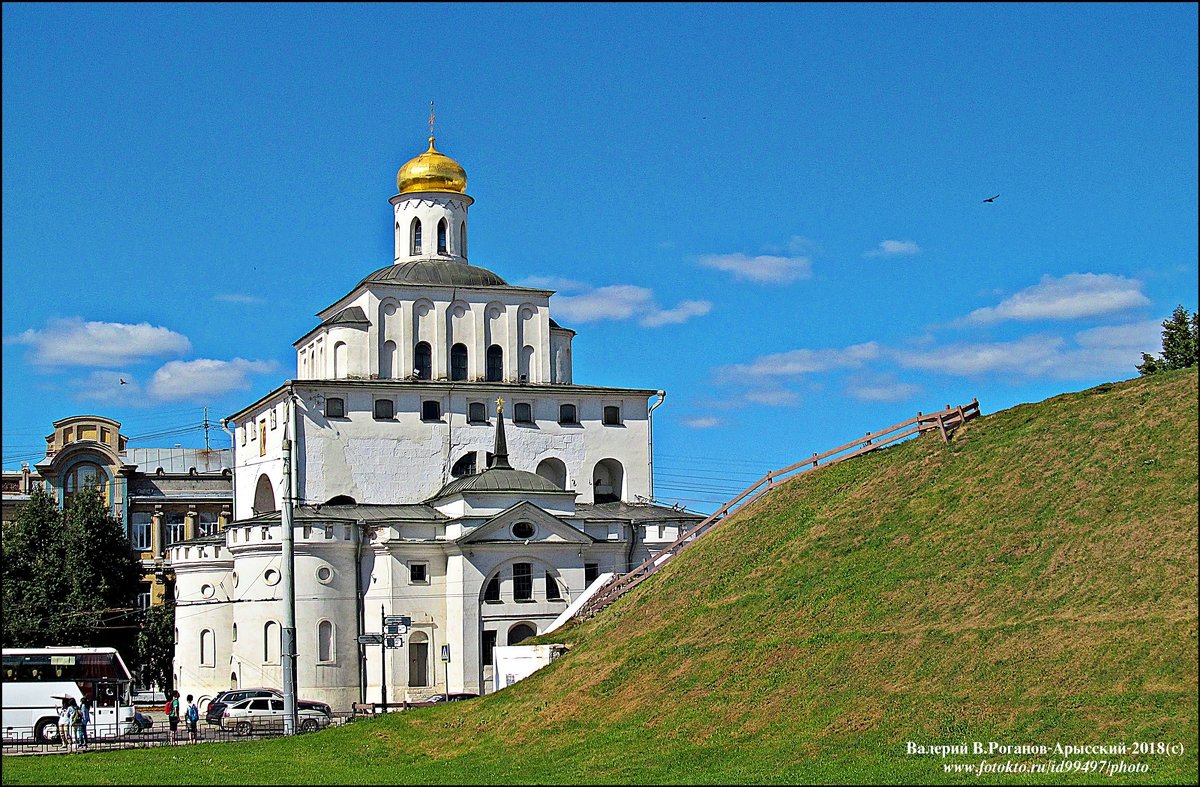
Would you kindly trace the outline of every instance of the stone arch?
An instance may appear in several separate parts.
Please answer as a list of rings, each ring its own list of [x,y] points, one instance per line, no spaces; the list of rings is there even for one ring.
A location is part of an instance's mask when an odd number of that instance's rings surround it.
[[[566,490],[568,482],[568,474],[566,465],[563,461],[555,457],[549,457],[538,463],[536,470],[536,474],[550,481],[561,489]]]
[[[338,379],[349,377],[348,365],[349,361],[348,357],[349,353],[347,344],[342,341],[336,341],[333,347],[333,378]]]
[[[537,630],[535,625],[529,622],[519,622],[509,628],[506,637],[506,644],[512,646],[537,635]]]
[[[624,468],[617,459],[607,458],[597,462],[592,474],[593,498],[594,503],[617,502],[624,498]]]
[[[272,512],[278,510],[273,485],[268,477],[265,473],[260,475],[256,487],[253,508],[256,515]]]

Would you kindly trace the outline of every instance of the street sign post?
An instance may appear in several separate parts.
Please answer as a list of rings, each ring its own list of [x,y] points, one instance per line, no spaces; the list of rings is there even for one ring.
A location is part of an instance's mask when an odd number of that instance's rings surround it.
[[[378,633],[366,633],[358,636],[357,642],[362,645],[379,645],[383,643],[383,635]]]
[[[447,698],[449,700],[450,690],[449,677],[450,649],[450,644],[443,644],[441,647],[441,660],[445,665],[445,690]]]

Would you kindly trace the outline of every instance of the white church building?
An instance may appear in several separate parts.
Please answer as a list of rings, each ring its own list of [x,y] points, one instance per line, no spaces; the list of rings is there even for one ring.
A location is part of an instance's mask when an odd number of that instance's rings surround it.
[[[700,517],[653,503],[652,410],[664,400],[662,391],[574,384],[572,373],[572,332],[551,319],[548,290],[510,285],[495,273],[468,263],[468,207],[465,170],[435,149],[431,135],[428,149],[399,168],[394,206],[394,261],[368,275],[317,315],[321,323],[298,340],[296,376],[224,421],[234,437],[234,519],[220,533],[175,544],[170,551],[176,598],[175,685],[184,693],[207,695],[230,687],[283,686],[280,652],[283,620],[281,510],[291,489],[299,697],[328,701],[336,710],[381,699],[414,701],[441,691],[488,693],[494,685],[493,650],[541,632],[602,573],[627,571]],[[412,629],[393,650],[358,643],[359,635],[380,632],[383,615],[409,616]]]

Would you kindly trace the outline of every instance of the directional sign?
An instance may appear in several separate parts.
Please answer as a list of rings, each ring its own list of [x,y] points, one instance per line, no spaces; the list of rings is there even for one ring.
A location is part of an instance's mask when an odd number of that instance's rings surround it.
[[[382,634],[378,633],[366,633],[358,636],[357,640],[359,644],[366,645],[378,645],[383,644],[384,639]]]
[[[385,615],[383,619],[385,624],[396,624],[406,626],[406,627],[411,625],[411,617],[403,615]]]
[[[402,635],[408,633],[408,626],[400,623],[387,623],[384,627],[386,635]]]
[[[384,638],[384,648],[395,649],[402,647],[404,643],[403,638],[398,636],[388,636]]]

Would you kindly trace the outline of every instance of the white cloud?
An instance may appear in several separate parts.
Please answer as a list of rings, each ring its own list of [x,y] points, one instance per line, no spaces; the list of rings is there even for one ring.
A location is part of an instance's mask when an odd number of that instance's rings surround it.
[[[871,257],[913,255],[918,254],[921,250],[916,242],[905,240],[895,240],[889,239],[880,242],[876,248],[864,252],[864,256]]]
[[[147,403],[141,385],[130,373],[105,370],[95,370],[85,377],[72,379],[69,383],[76,399],[98,402],[110,405],[141,406]]]
[[[1032,377],[1048,375],[1058,360],[1065,342],[1060,336],[1027,336],[1016,341],[987,343],[956,343],[919,351],[899,351],[894,354],[901,366],[954,375],[977,376],[992,373],[1006,373]]]
[[[682,323],[693,317],[706,315],[713,306],[709,301],[695,300],[682,301],[672,309],[663,309],[656,303],[651,289],[634,285],[610,285],[576,295],[554,295],[554,313],[569,322],[582,323],[604,320],[620,320],[637,318],[640,324],[647,327],[660,327],[665,325]]]
[[[116,367],[149,357],[184,354],[190,349],[190,342],[185,336],[160,326],[153,326],[147,323],[132,324],[88,321],[77,317],[51,320],[43,330],[28,329],[10,341],[31,347],[30,357],[31,363],[46,366]]]
[[[265,304],[266,300],[260,297],[237,293],[224,293],[213,296],[213,300],[223,302],[245,305],[254,305]]]
[[[249,374],[270,372],[276,369],[275,362],[253,361],[237,358],[229,361],[206,359],[169,362],[155,372],[148,386],[149,395],[161,400],[201,399],[238,390],[244,390],[250,387]]]
[[[879,357],[880,349],[877,343],[869,342],[838,349],[799,349],[761,356],[748,364],[735,364],[718,367],[717,372],[719,378],[728,380],[748,377],[763,378],[788,377],[838,368],[855,367]]]
[[[811,260],[803,256],[787,256],[763,255],[752,257],[740,253],[717,255],[704,255],[698,260],[701,266],[734,273],[735,278],[760,283],[786,283],[811,278]]]
[[[1161,346],[1161,321],[1147,320],[1128,324],[1097,327],[1078,332],[1074,337],[1077,344],[1084,348],[1106,348],[1110,349],[1123,348],[1138,350],[1140,359],[1140,352],[1157,352]]]
[[[697,417],[693,418],[684,418],[681,423],[686,427],[697,429],[703,429],[721,426],[723,423],[721,419],[714,417]]]
[[[845,388],[847,394],[853,398],[861,401],[880,402],[890,402],[904,400],[922,393],[923,389],[918,385],[899,382],[894,375],[886,374],[875,376],[857,376],[847,381]]]
[[[794,391],[782,388],[765,388],[752,390],[745,393],[744,397],[748,402],[769,406],[786,406],[796,404],[799,400],[798,394]]]
[[[1150,301],[1141,291],[1142,282],[1116,275],[1083,273],[1066,275],[1058,279],[1045,275],[1038,284],[1029,287],[1000,302],[997,306],[976,309],[960,322],[971,324],[985,324],[1008,320],[1030,321],[1041,320],[1067,320],[1099,315],[1149,305]]]
[[[708,315],[712,308],[711,302],[700,300],[690,301],[683,301],[672,309],[654,311],[642,318],[640,323],[647,327],[659,327],[665,325],[683,323],[692,317]]]

